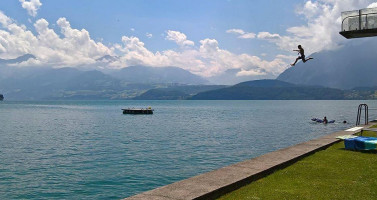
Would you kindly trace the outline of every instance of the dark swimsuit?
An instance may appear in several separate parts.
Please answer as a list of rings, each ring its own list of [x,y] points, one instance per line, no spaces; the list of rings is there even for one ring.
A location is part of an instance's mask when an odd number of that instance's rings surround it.
[[[305,62],[306,61],[305,58],[304,50],[303,49],[299,49],[299,54],[301,55],[297,58],[300,59],[301,59]]]
[[[303,56],[299,56],[298,59],[302,59],[303,61],[307,61],[305,59],[305,55],[301,55]]]

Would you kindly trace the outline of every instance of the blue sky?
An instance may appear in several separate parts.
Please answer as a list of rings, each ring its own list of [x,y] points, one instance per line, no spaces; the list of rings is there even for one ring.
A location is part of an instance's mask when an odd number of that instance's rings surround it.
[[[43,3],[36,17],[31,17],[23,10],[18,1],[12,0],[1,0],[0,5],[1,10],[6,14],[32,29],[33,24],[27,21],[31,18],[32,22],[39,18],[44,18],[51,23],[56,21],[61,17],[67,18],[73,27],[79,29],[84,28],[90,32],[92,39],[103,39],[103,43],[118,43],[123,35],[136,36],[145,41],[147,47],[154,51],[175,48],[173,43],[165,41],[162,35],[167,30],[177,30],[183,32],[192,40],[196,42],[204,38],[215,38],[222,42],[222,47],[236,52],[256,53],[261,52],[260,46],[267,42],[246,41],[238,40],[224,31],[234,28],[252,31],[266,31],[282,33],[289,27],[300,24],[300,18],[294,11],[297,5],[305,3],[301,0],[284,1],[268,0],[239,1],[233,0],[195,0],[185,1],[165,0],[161,1],[147,0],[133,0],[129,1],[115,0],[110,1],[98,0],[66,0],[40,1]],[[147,38],[145,33],[150,33],[155,37]],[[136,31],[131,31],[132,27]]]
[[[0,45],[0,58],[12,58],[27,53],[35,55],[36,59],[21,64],[21,66],[83,67],[121,68],[137,64],[155,66],[174,65],[203,76],[215,76],[229,69],[240,69],[239,76],[250,76],[253,80],[266,75],[276,76],[284,70],[297,54],[291,52],[298,44],[302,44],[308,54],[341,45],[346,41],[338,35],[340,11],[364,8],[375,2],[371,0],[287,0],[283,1],[269,0],[142,0],[100,0],[1,0],[0,7],[4,23],[1,24]],[[117,61],[97,60],[105,55],[112,55]],[[15,33],[11,29],[16,26],[22,29],[21,33]]]

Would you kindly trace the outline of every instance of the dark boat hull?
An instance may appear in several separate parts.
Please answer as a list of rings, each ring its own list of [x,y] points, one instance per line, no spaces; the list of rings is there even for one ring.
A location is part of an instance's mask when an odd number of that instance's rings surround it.
[[[123,114],[153,114],[153,110],[151,109],[121,109],[123,110]]]

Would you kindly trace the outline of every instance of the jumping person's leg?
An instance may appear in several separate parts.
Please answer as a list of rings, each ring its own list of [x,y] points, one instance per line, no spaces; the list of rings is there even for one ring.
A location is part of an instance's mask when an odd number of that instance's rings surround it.
[[[290,65],[293,66],[298,62],[299,59],[300,61],[301,57],[297,57],[299,58],[296,58],[295,62],[292,64]]]
[[[314,58],[310,57],[306,59],[305,62]]]
[[[304,63],[308,61],[309,60],[314,59],[310,57],[306,59],[305,56],[301,56],[301,58]]]

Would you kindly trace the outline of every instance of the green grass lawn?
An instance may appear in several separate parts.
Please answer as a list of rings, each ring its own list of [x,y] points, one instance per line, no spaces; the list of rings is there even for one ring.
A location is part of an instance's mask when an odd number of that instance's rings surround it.
[[[297,162],[289,167],[279,170],[268,176],[252,183],[233,192],[223,196],[219,199],[227,200],[231,199],[238,200],[244,199],[259,200],[271,199],[275,200],[290,199],[311,199],[356,199],[365,200],[370,199],[377,200],[377,151],[369,151],[361,152],[345,150],[343,141],[333,145],[325,150],[316,153]],[[366,133],[362,136],[372,136],[376,137],[376,133]]]

